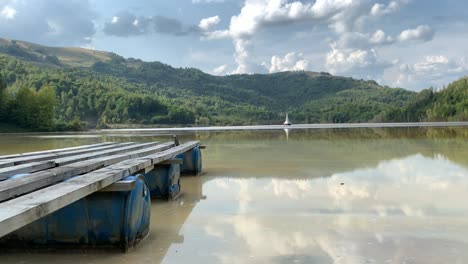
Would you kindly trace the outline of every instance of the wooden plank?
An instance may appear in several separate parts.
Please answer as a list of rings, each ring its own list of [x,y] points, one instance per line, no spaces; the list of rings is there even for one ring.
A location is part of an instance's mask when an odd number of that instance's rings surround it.
[[[114,148],[109,150],[94,152],[68,157],[58,159],[54,160],[57,165],[58,166],[62,166],[73,163],[81,161],[88,160],[100,157],[108,156],[118,154],[125,154],[125,152],[129,152],[140,149],[146,148],[157,145],[158,142],[150,142],[148,143],[144,143],[127,146],[122,147],[118,148]]]
[[[39,171],[55,167],[56,165],[54,161],[47,161],[43,162],[37,162],[20,165],[11,167],[5,168],[0,169],[0,180],[3,180],[7,178],[16,174],[25,173],[30,173]]]
[[[153,164],[157,164],[163,161],[176,158],[176,156],[182,153],[184,153],[190,150],[199,145],[200,141],[191,141],[161,152],[159,153],[153,154],[146,157],[145,158],[151,159]]]
[[[50,154],[54,154],[62,152],[76,150],[92,148],[116,144],[117,143],[111,142],[107,142],[103,143],[88,145],[81,145],[83,146],[65,148],[48,150],[44,151],[40,151],[24,153],[16,154],[4,155],[0,156],[0,159],[9,159],[14,158],[31,156],[38,155]]]
[[[0,168],[4,168],[14,166],[14,162],[2,161],[4,162],[0,162]]]
[[[73,176],[79,175],[129,159],[133,159],[152,154],[169,149],[175,145],[171,142],[167,142],[159,145],[123,154],[108,156],[74,163],[39,172],[33,173],[25,177],[3,181],[0,182],[0,202],[48,186]]]
[[[126,176],[130,175],[142,169],[168,159],[172,159],[177,155],[187,151],[198,145],[200,142],[192,141],[170,149],[154,154],[143,157],[130,160],[126,160],[98,170],[40,190],[0,204],[0,237],[5,235],[34,221],[43,217],[97,191],[110,185]]]
[[[59,158],[67,157],[75,155],[83,154],[92,152],[97,151],[115,148],[129,145],[134,144],[133,142],[129,142],[127,143],[121,143],[105,146],[94,148],[81,150],[77,150],[65,152],[63,152],[55,154],[51,153],[51,154],[38,155],[36,156],[22,157],[11,159],[7,159],[1,161],[9,162],[13,162],[15,166],[18,165],[34,162],[49,160],[53,160]]]

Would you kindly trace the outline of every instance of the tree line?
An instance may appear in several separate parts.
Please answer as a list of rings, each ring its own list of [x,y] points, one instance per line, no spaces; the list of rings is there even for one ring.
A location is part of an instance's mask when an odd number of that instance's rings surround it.
[[[56,63],[52,66],[18,59],[8,56],[0,56],[0,123],[14,125],[28,130],[41,131],[74,130],[89,128],[101,128],[118,124],[135,124],[163,126],[276,124],[281,123],[286,111],[294,123],[321,123],[370,122],[445,121],[468,120],[468,90],[467,77],[455,82],[440,91],[429,89],[417,93],[406,90],[379,86],[376,82],[333,76],[325,73],[289,72],[266,75],[237,75],[222,77],[212,76],[195,69],[176,69],[158,62],[148,63],[132,59],[126,60],[116,55],[109,62],[97,62],[91,67],[69,67]]]

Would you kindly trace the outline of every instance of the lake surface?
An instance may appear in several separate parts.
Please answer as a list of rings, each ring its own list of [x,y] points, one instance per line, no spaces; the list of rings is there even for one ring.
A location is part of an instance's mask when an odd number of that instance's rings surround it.
[[[230,263],[425,263],[468,263],[468,127],[432,128],[380,128],[312,129],[245,131],[226,131],[178,132],[182,141],[193,139],[201,140],[207,147],[203,152],[204,175],[197,177],[183,177],[182,182],[182,196],[174,201],[153,201],[150,236],[129,253],[97,252],[0,254],[1,263]],[[109,141],[168,141],[171,135],[156,131],[108,131],[99,133],[0,135],[0,155],[5,154],[74,146]]]

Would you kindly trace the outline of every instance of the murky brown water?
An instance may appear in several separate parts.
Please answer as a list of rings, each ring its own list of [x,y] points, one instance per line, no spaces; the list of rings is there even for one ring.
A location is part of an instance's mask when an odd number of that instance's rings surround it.
[[[178,200],[169,202],[153,201],[150,236],[134,250],[126,254],[103,252],[39,254],[0,254],[0,263],[212,263],[454,263],[468,263],[468,128],[406,128],[402,129],[364,129],[298,130],[290,131],[288,138],[284,131],[250,131],[186,133],[181,140],[200,139],[207,147],[204,153],[205,175],[183,178],[182,185],[183,194]],[[168,140],[170,136],[148,133],[134,133],[0,136],[0,154],[73,146],[104,141],[137,141]]]

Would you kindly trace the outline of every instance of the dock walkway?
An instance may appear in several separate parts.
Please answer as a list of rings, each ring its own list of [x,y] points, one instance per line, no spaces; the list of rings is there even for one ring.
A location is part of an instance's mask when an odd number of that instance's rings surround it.
[[[89,195],[112,185],[127,176],[150,170],[157,164],[173,159],[178,155],[189,151],[199,146],[199,141],[191,141],[177,146],[172,142],[160,143],[156,142],[144,143],[105,143],[69,148],[0,156],[0,238],[41,218],[77,201]],[[17,174],[28,174],[22,177]]]

